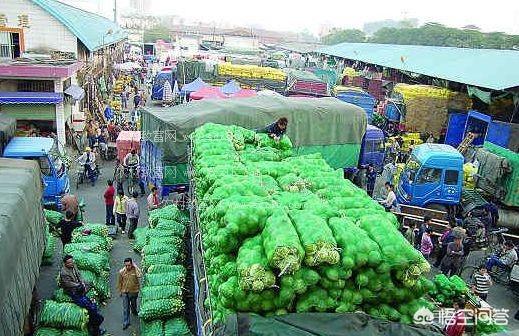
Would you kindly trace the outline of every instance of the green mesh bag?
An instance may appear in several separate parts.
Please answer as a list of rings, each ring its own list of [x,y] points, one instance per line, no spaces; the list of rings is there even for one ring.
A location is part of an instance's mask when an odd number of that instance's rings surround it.
[[[161,320],[153,320],[147,321],[141,320],[140,331],[140,336],[159,336],[163,335],[163,321]]]
[[[184,268],[182,271],[157,274],[146,274],[144,278],[144,286],[153,286],[174,285],[182,285],[184,282],[186,273]]]
[[[158,319],[165,319],[177,316],[183,312],[185,306],[182,300],[178,299],[162,299],[158,300],[155,300],[143,302],[141,305],[139,313],[139,317],[146,321]]]
[[[180,218],[181,214],[180,210],[174,205],[168,205],[161,208],[153,210],[148,213],[148,221],[150,225],[150,227],[154,227],[158,224],[158,220],[161,219],[176,220]]]
[[[109,232],[108,230],[108,226],[104,224],[84,224],[84,225],[78,228],[74,229],[72,236],[76,236],[81,235],[85,231],[90,231],[90,233],[99,236],[104,237],[108,237]]]
[[[148,228],[146,227],[141,227],[136,229],[135,229],[134,233],[135,239],[133,244],[133,248],[136,252],[141,253],[142,249],[146,245],[147,233]]]
[[[34,336],[61,336],[62,334],[61,330],[59,329],[43,327],[41,327],[35,332]]]
[[[186,225],[176,220],[172,220],[160,218],[159,219],[155,229],[161,231],[166,232],[170,235],[173,235],[181,238],[185,236],[186,230]]]
[[[108,251],[105,248],[106,245],[101,242],[96,242],[74,243],[72,243],[66,244],[64,250],[64,254],[69,254],[75,251],[89,252],[96,253],[104,252]]]
[[[192,335],[187,324],[185,320],[181,318],[173,318],[175,319],[166,320],[164,323],[164,336],[188,336]]]
[[[64,215],[61,213],[56,211],[45,209],[44,210],[44,215],[47,222],[52,226],[56,227],[60,221],[64,219]]]
[[[62,336],[89,336],[89,335],[87,331],[77,330],[64,330],[62,334]]]
[[[74,259],[75,263],[79,269],[88,270],[95,273],[99,275],[103,274],[103,270],[105,272],[109,271],[109,255],[106,253],[94,253],[78,251],[71,251],[70,254]]]
[[[101,244],[104,251],[108,251],[111,249],[112,245],[112,239],[108,237],[104,237],[92,234],[88,235],[79,235],[72,238],[72,243],[97,243]]]
[[[170,285],[164,285],[162,286],[145,286],[142,288],[140,293],[142,301],[146,301],[162,299],[176,298],[181,299],[182,297],[182,289],[180,286]]]
[[[170,272],[176,273],[180,273],[185,271],[185,270],[184,266],[180,265],[173,265],[157,264],[159,265],[154,265],[150,266],[147,270],[147,274],[153,274],[172,273]]]
[[[165,264],[166,265],[174,265],[178,263],[182,260],[181,256],[176,250],[171,250],[170,253],[150,255],[144,255],[141,264],[144,270],[153,265]]]
[[[45,265],[51,265],[53,261],[55,250],[56,250],[57,238],[52,235],[47,231],[46,236],[46,243],[44,253],[42,259],[42,264]]]
[[[48,327],[72,329],[84,329],[88,321],[88,314],[86,310],[72,303],[58,303],[51,300],[46,300],[40,315],[40,325]]]

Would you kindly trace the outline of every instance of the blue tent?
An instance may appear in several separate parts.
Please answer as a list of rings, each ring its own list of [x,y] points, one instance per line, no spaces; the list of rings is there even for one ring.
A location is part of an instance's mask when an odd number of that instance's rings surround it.
[[[186,95],[197,91],[203,87],[208,86],[208,84],[203,81],[199,76],[198,78],[193,81],[189,83],[184,85],[181,90],[181,94]]]
[[[241,89],[239,83],[234,80],[230,80],[230,81],[223,86],[222,85],[221,91],[225,94],[227,95],[234,94],[240,91]]]

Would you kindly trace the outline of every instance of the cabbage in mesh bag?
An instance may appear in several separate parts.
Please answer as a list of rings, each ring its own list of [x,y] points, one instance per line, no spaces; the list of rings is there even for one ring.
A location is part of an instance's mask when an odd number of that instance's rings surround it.
[[[41,327],[35,332],[34,336],[61,336],[62,334],[61,330],[59,329],[43,327]]]
[[[189,336],[192,334],[191,333],[187,324],[185,320],[181,318],[173,318],[175,319],[170,319],[165,321],[164,324],[164,336]]]
[[[185,269],[180,270],[182,271],[157,274],[151,274],[147,273],[144,278],[144,286],[152,286],[175,285],[182,285],[184,282],[186,273]]]
[[[182,299],[182,289],[180,286],[170,285],[163,285],[161,286],[145,286],[142,288],[140,293],[142,302],[143,301],[162,299],[177,298]]]
[[[77,228],[73,230],[72,236],[78,236],[83,234],[83,232],[88,231],[92,234],[103,237],[108,237],[108,226],[104,224],[85,224],[82,226]]]
[[[102,245],[102,249],[106,251],[110,250],[112,246],[112,239],[109,237],[104,237],[93,234],[89,234],[87,235],[78,235],[73,237],[72,239],[72,243],[98,243]]]
[[[145,245],[146,245],[147,232],[148,228],[146,227],[140,227],[136,229],[135,229],[134,233],[135,239],[133,244],[133,248],[135,251],[140,253]]]
[[[161,320],[153,320],[147,321],[141,320],[140,331],[140,335],[143,336],[159,336],[163,335],[163,321]]]
[[[161,208],[150,211],[148,215],[148,221],[150,225],[150,227],[155,227],[158,223],[159,219],[164,219],[175,220],[180,218],[181,216],[180,210],[178,209],[176,205],[168,205]]]
[[[88,270],[102,276],[103,272],[109,271],[109,257],[108,253],[94,253],[78,251],[71,251],[70,254],[74,259],[76,265],[80,269]]]
[[[48,327],[72,329],[84,329],[88,321],[88,314],[86,310],[72,303],[58,303],[51,300],[46,300],[40,315],[40,325]]]
[[[182,300],[178,299],[162,299],[158,300],[154,300],[142,302],[139,313],[139,317],[146,321],[158,319],[164,319],[173,317],[177,316],[183,312],[185,306]]]

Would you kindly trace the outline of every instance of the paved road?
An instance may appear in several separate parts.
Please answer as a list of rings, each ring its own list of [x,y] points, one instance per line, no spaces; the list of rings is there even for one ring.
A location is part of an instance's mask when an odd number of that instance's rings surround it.
[[[132,316],[131,325],[127,330],[122,331],[122,300],[117,296],[115,285],[117,271],[122,267],[123,261],[126,257],[132,257],[140,265],[140,256],[134,252],[126,236],[119,235],[114,241],[112,251],[111,249],[110,277],[112,296],[107,305],[101,308],[103,314],[105,319],[103,326],[111,335],[118,336],[124,336],[129,335],[134,336],[139,334],[139,319]],[[90,223],[105,223],[105,209],[103,195],[107,180],[113,175],[113,163],[106,161],[101,169],[102,175],[94,187],[88,184],[84,184],[80,186],[79,190],[75,190],[75,176],[71,176],[72,193],[74,193],[85,200],[86,204],[86,220]],[[59,244],[53,265],[49,266],[42,266],[38,286],[38,291],[41,299],[50,299],[56,287],[56,276],[61,266],[61,242]],[[145,210],[145,198],[140,198],[141,212],[141,218],[139,222],[139,226],[145,226],[147,219],[147,214]]]

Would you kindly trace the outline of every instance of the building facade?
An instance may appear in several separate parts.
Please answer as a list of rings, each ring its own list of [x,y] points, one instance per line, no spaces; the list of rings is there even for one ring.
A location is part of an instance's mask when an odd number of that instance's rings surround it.
[[[0,6],[0,113],[17,118],[18,133],[22,135],[35,128],[43,135],[54,133],[63,145],[67,138],[67,130],[74,132],[74,116],[80,116],[86,110],[91,113],[102,103],[93,104],[93,95],[99,93],[89,87],[92,83],[99,84],[98,77],[88,82],[86,74],[95,68],[99,77],[108,77],[109,66],[115,62],[118,56],[122,57],[122,44],[126,36],[118,26],[106,18],[79,9],[54,0],[3,0]]]

